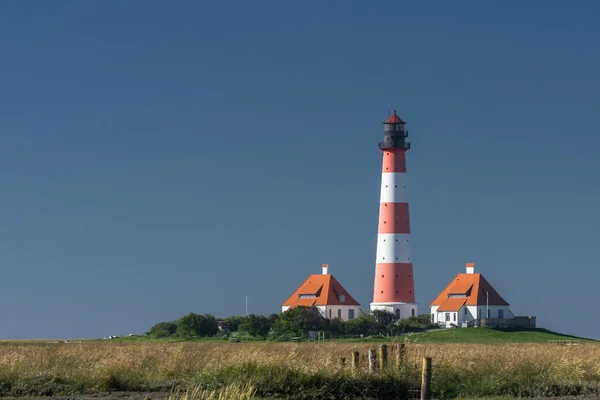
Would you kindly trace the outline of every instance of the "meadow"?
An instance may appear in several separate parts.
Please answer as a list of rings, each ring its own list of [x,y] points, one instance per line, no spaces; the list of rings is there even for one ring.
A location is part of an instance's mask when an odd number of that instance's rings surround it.
[[[583,342],[577,345],[566,346],[543,343],[482,344],[424,343],[407,343],[404,369],[400,373],[391,362],[388,370],[373,374],[368,373],[366,357],[368,350],[378,345],[373,343],[332,342],[308,343],[268,343],[186,342],[182,343],[93,341],[77,343],[41,343],[12,341],[0,343],[0,396],[43,396],[118,391],[197,392],[227,390],[240,385],[257,397],[300,398],[412,398],[418,385],[422,356],[433,357],[432,389],[436,398],[500,396],[535,397],[600,393],[600,344]],[[351,371],[349,359],[352,351],[360,351],[359,371]]]

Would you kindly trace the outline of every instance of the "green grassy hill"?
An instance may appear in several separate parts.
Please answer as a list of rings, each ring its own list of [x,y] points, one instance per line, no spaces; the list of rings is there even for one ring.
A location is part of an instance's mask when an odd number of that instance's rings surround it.
[[[582,338],[574,336],[562,334],[539,328],[535,329],[504,329],[482,328],[456,328],[454,329],[442,329],[408,335],[408,341],[416,343],[487,343],[491,344],[500,343],[547,343],[553,340],[569,340],[583,342],[594,342],[594,340]]]

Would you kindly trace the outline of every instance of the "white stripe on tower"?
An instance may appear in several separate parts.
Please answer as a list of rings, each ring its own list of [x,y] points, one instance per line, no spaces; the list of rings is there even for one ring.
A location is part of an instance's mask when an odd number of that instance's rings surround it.
[[[406,173],[384,172],[382,174],[380,202],[387,202],[392,203],[399,202],[408,203]]]

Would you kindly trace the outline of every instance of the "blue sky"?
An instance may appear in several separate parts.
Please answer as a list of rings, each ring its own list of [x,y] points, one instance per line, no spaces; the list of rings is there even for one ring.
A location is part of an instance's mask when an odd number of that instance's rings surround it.
[[[600,4],[586,0],[567,5],[559,1],[501,2],[301,2],[178,2],[174,5],[156,1],[86,2],[74,1],[2,3],[0,14],[0,222],[2,338],[90,337],[144,332],[158,321],[175,319],[188,312],[243,315],[248,295],[250,313],[273,313],[309,273],[319,273],[322,262],[367,310],[372,297],[380,181],[382,122],[394,107],[408,123],[412,144],[408,159],[416,295],[421,311],[470,260],[521,315],[537,315],[539,326],[600,339],[600,321],[594,317],[600,278],[598,270],[599,185],[600,27],[597,22]]]

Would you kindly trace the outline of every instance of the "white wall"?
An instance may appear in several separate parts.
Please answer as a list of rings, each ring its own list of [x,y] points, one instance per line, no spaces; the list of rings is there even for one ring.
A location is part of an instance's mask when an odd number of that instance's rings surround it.
[[[346,322],[349,318],[349,309],[354,309],[354,317],[352,318],[356,318],[361,315],[360,306],[338,305],[334,305],[332,306],[317,306],[317,308],[320,312],[323,317],[333,319],[338,318],[338,310],[341,310],[341,319]],[[282,306],[282,313],[289,309],[289,306]],[[331,317],[329,316],[331,311]]]
[[[415,317],[418,316],[418,307],[417,303],[399,303],[371,303],[370,308],[371,312],[375,310],[382,310],[387,311],[396,315],[399,313],[399,319],[405,319],[410,317],[414,314]]]
[[[354,310],[354,318],[360,317],[360,306],[336,305],[331,306],[320,306],[318,307],[324,317],[332,319],[338,318],[338,310],[341,310],[341,318],[344,322],[349,320],[349,311],[350,309]]]
[[[445,322],[446,312],[437,312],[439,306],[430,306],[430,312],[433,316],[433,323],[439,324],[440,326],[447,327],[451,327],[451,322],[461,328],[463,323],[471,322],[479,317],[486,318],[486,306],[463,306],[456,314],[456,322],[454,319],[455,312],[450,312],[450,321]],[[489,306],[490,318],[498,318],[498,310],[503,310],[504,312],[503,318],[513,318],[514,316],[509,306]],[[480,312],[481,316],[478,316],[478,312]]]
[[[499,318],[498,313],[499,310],[503,310],[504,314],[503,318],[512,318],[515,316],[509,306],[493,306],[489,305],[489,318]],[[469,306],[473,309],[470,311],[473,315],[474,319],[478,319],[478,312],[480,312],[479,318],[487,318],[486,313],[486,305],[481,305],[479,306]]]
[[[443,327],[451,327],[453,324],[460,327],[464,319],[464,307],[461,307],[461,309],[455,312],[447,312],[443,311],[438,313],[438,306],[432,306],[430,312],[433,316],[433,322]],[[450,318],[449,321],[446,321],[446,313],[448,313]]]

